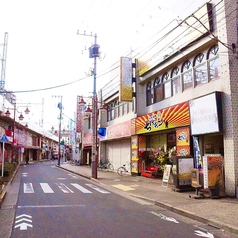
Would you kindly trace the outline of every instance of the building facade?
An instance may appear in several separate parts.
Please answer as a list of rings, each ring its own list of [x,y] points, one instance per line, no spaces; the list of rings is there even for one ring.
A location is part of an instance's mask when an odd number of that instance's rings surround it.
[[[230,0],[220,1],[212,0],[202,6],[185,19],[180,21],[176,20],[171,26],[167,26],[167,32],[156,41],[150,49],[138,55],[133,59],[136,63],[136,79],[133,86],[134,93],[131,102],[120,101],[120,87],[114,87],[115,83],[112,79],[111,85],[100,90],[99,101],[107,105],[107,112],[98,111],[98,127],[107,129],[104,137],[99,139],[98,158],[102,160],[109,159],[113,164],[115,168],[130,161],[132,173],[140,173],[139,165],[140,153],[144,151],[156,151],[160,150],[168,151],[176,146],[176,156],[192,157],[192,164],[186,165],[191,171],[191,167],[200,169],[203,176],[207,175],[204,169],[206,156],[222,157],[222,168],[221,179],[226,196],[235,196],[238,184],[238,163],[236,155],[238,151],[238,144],[237,105],[238,99],[237,70],[238,36],[237,21],[237,2]],[[88,152],[86,157],[90,159],[90,142],[87,148]],[[84,129],[89,138],[91,132]],[[82,135],[82,145],[84,139],[85,135]]]
[[[190,142],[184,145],[183,152],[193,155],[195,161],[194,150],[194,140],[198,140],[200,153],[201,167],[203,166],[203,156],[207,154],[219,154],[223,156],[223,172],[224,177],[225,193],[231,196],[235,196],[237,187],[238,175],[238,165],[236,156],[237,150],[237,138],[236,134],[237,122],[237,54],[236,50],[237,46],[237,31],[236,24],[237,20],[236,11],[237,3],[232,1],[211,1],[203,6],[197,11],[180,23],[178,27],[185,27],[185,31],[181,36],[178,31],[177,38],[170,41],[171,45],[179,45],[177,41],[181,41],[180,47],[177,48],[169,54],[163,55],[161,60],[161,54],[152,58],[152,64],[142,60],[143,64],[139,69],[139,77],[137,81],[137,114],[136,129],[137,133],[146,135],[146,143],[147,147],[161,147],[164,143],[168,148],[171,141],[171,146],[178,146],[177,138],[180,132],[186,133],[182,130],[189,130],[188,134],[190,138]],[[155,128],[154,120],[161,124]],[[182,106],[184,111],[179,111]],[[194,166],[199,162],[194,161]],[[183,42],[186,36],[186,44]]]

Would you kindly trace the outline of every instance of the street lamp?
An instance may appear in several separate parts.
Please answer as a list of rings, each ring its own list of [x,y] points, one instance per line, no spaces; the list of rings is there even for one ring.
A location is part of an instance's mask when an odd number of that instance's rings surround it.
[[[22,114],[23,113],[18,112],[17,108],[20,107],[22,106],[20,106],[16,107],[16,105],[14,102],[14,108],[8,108],[6,112],[5,113],[6,116],[9,117],[10,117],[11,114],[9,110],[14,110],[13,120],[12,131],[12,145],[14,149],[15,132],[15,127],[16,117],[15,119],[16,115],[16,110],[19,114],[20,113],[20,116],[18,118],[21,122],[24,118],[24,116]],[[25,114],[29,114],[30,113],[30,109],[29,111],[28,106],[25,110]],[[13,162],[13,150],[12,152],[12,158],[11,158]]]

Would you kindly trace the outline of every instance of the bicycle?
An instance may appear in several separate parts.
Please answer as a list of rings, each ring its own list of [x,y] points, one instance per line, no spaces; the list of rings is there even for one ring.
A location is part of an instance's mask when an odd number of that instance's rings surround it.
[[[103,170],[107,169],[111,171],[115,170],[114,169],[113,165],[111,164],[109,160],[105,160],[104,162],[100,160],[100,162],[98,164],[98,168],[99,170]]]
[[[126,168],[126,164],[123,165],[117,169],[117,171],[118,175],[123,176],[130,171],[129,170],[129,169]]]

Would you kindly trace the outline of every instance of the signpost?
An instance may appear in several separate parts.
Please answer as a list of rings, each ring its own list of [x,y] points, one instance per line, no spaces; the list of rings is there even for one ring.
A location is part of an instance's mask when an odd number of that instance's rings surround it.
[[[5,146],[5,142],[8,142],[8,138],[7,138],[6,134],[3,134],[2,139],[1,137],[1,142],[3,142],[2,158],[2,178],[4,174],[4,158]]]
[[[168,187],[169,179],[172,166],[173,165],[170,165],[166,164],[165,167],[163,175],[162,186],[164,187]],[[166,185],[163,184],[166,183]]]

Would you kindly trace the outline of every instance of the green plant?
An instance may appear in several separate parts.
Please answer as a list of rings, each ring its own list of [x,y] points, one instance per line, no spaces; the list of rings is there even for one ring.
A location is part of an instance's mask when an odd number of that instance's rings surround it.
[[[15,165],[14,164],[9,162],[5,162],[4,165],[4,176],[7,177],[13,173],[15,169]],[[0,173],[2,174],[2,166],[0,169]]]
[[[169,150],[165,152],[163,149],[159,150],[154,150],[144,151],[139,154],[139,159],[143,161],[145,161],[145,165],[152,165],[159,166],[159,170],[162,171],[164,171],[166,163],[167,164],[172,164],[170,157],[176,153],[176,147],[174,147]]]

